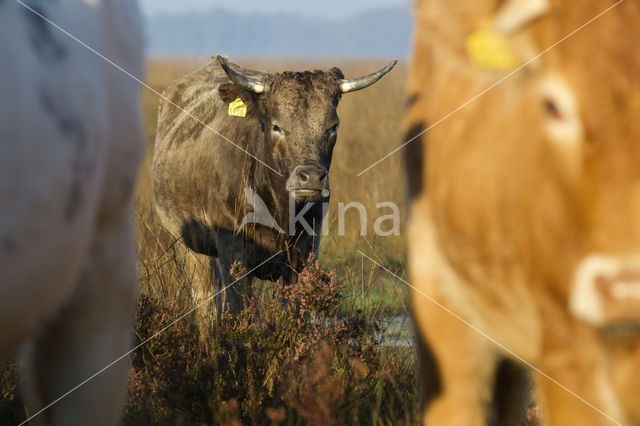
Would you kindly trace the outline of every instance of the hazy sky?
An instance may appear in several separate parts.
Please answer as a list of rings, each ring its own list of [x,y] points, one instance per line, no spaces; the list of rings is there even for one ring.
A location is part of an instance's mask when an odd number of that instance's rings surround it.
[[[144,11],[147,14],[188,12],[194,10],[209,10],[215,8],[223,8],[240,12],[277,12],[286,11],[290,13],[312,15],[337,18],[350,15],[377,7],[392,6],[405,6],[410,4],[411,0],[323,0],[319,1],[287,0],[140,0]]]

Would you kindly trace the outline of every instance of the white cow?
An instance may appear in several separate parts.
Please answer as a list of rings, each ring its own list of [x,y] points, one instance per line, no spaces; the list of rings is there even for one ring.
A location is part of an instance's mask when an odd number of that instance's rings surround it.
[[[132,197],[138,164],[143,152],[142,124],[137,83],[14,0],[0,0],[0,356],[24,346],[26,373],[25,395],[32,415],[125,352],[131,346],[136,287],[133,232]],[[23,0],[27,5],[138,77],[143,73],[143,42],[140,13],[133,0]],[[114,366],[36,417],[33,422],[54,425],[116,425],[126,386],[126,361]]]

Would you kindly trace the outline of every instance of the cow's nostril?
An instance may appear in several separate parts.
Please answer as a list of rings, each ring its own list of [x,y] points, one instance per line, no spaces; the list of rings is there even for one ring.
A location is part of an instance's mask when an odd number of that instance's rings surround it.
[[[301,183],[305,183],[308,182],[309,178],[309,176],[304,170],[300,169],[298,169],[297,173],[299,180],[300,178]]]
[[[640,259],[631,256],[619,258],[599,255],[591,255],[581,262],[577,270],[570,297],[571,312],[579,318],[599,327],[610,328],[615,328],[623,324],[627,327],[631,325],[635,328],[640,328]]]
[[[304,166],[298,166],[293,173],[293,176],[295,180],[295,184],[301,188],[304,188],[312,190],[320,190],[325,184],[328,174],[328,170],[324,167],[313,165],[306,165]]]

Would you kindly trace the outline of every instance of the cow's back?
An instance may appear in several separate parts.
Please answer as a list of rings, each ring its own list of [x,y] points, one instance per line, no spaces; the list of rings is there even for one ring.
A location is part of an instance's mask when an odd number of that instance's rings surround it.
[[[244,190],[252,179],[255,163],[247,151],[259,158],[266,158],[260,124],[250,106],[246,117],[229,116],[229,103],[237,96],[226,93],[223,86],[231,87],[230,81],[217,62],[211,63],[192,73],[178,79],[167,88],[159,106],[158,127],[154,155],[153,178],[155,205],[165,227],[174,235],[184,234],[186,225],[191,224],[205,233],[213,229],[235,231],[247,208],[243,200]],[[241,96],[253,96],[243,91]],[[216,254],[203,249],[208,254]]]

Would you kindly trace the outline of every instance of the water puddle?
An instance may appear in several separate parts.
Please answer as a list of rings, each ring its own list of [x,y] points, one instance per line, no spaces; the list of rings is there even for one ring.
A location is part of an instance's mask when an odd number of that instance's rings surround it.
[[[380,332],[378,336],[383,345],[391,347],[399,347],[401,346],[410,347],[414,346],[414,334],[413,325],[411,319],[408,315],[397,315],[396,317],[383,319],[379,321],[382,330]]]

